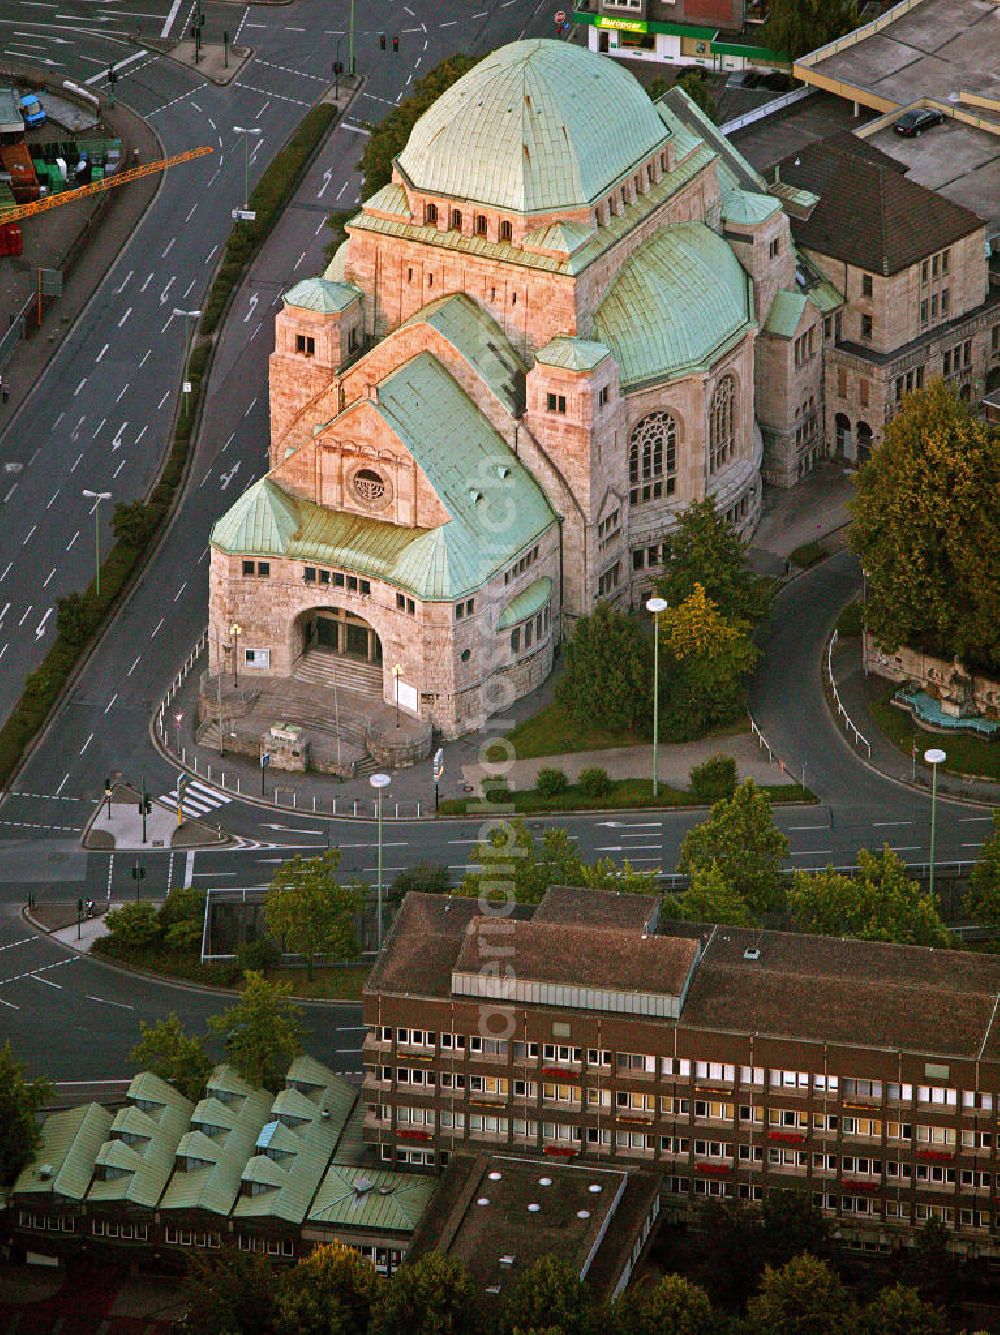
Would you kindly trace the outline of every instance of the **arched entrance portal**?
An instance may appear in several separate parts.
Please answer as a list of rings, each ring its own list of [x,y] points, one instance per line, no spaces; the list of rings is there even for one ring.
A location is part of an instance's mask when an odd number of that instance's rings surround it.
[[[836,453],[847,460],[853,458],[853,448],[851,424],[850,419],[844,413],[837,413],[835,419],[836,445]]]
[[[315,609],[302,617],[302,653],[316,651],[380,667],[382,663],[382,647],[380,638],[373,628],[362,618],[341,608],[332,607]]]
[[[859,463],[864,463],[870,458],[873,438],[873,432],[870,426],[864,421],[859,421],[857,425],[857,458]]]

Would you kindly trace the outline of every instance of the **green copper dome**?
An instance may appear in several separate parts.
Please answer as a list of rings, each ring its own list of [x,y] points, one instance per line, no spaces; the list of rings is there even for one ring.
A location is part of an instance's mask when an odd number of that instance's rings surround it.
[[[397,163],[410,184],[421,191],[527,214],[589,206],[668,138],[669,132],[636,78],[615,62],[574,45],[550,39],[515,42],[491,53],[445,92],[417,123]]]

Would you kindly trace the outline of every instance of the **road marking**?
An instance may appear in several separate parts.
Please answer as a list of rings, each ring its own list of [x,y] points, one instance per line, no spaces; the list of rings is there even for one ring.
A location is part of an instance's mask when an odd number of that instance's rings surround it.
[[[109,1005],[115,1007],[135,1011],[134,1005],[113,1001],[95,996],[90,994],[86,994],[86,999],[102,1004]]]
[[[178,589],[174,597],[173,601],[176,603],[182,594],[186,587],[187,581],[184,581]]]
[[[148,55],[149,51],[141,49],[109,67],[117,73],[137,61]],[[103,70],[84,81],[87,87],[99,82],[107,77],[107,69]],[[67,16],[75,18],[79,16]]]
[[[293,273],[299,267],[306,257],[306,251],[303,251],[298,258],[293,266]]]
[[[158,410],[162,409],[164,405],[170,396],[170,391],[166,390],[158,404]]]
[[[195,858],[195,851],[189,851],[186,853],[185,866],[184,888],[189,888],[192,883]]]
[[[880,821],[872,822],[873,828],[909,826],[915,825],[916,822],[912,820],[897,820],[893,821]]]
[[[35,936],[20,939],[2,946],[0,946],[0,952],[26,944],[37,939]]]
[[[154,273],[150,272],[139,290],[144,293],[154,278]]]
[[[176,241],[176,237],[172,237],[165,248],[161,253],[161,259],[165,259],[173,247]]]
[[[4,580],[9,573],[12,568],[12,562],[9,562],[2,575],[0,575],[0,583]]]
[[[301,100],[283,95],[270,91],[239,81],[235,81],[233,86],[257,93],[266,98],[287,102],[295,105],[308,108],[310,104]]]
[[[36,972],[28,975],[36,981],[45,985],[49,986],[58,990],[62,990],[62,985],[41,977]]]
[[[806,850],[799,852],[794,851],[790,853],[790,857],[805,857],[827,855],[832,854],[833,849],[822,849],[818,850]]]
[[[43,583],[43,588],[47,587],[48,584],[54,576],[58,567],[53,567],[49,574]]]
[[[83,455],[83,451],[81,451],[76,458],[74,462],[71,466],[69,471],[74,473],[82,459]]]
[[[94,737],[94,733],[92,732],[87,739],[81,748],[79,754],[82,756],[85,752],[89,746]]]
[[[123,457],[113,472],[112,476],[114,480],[123,469],[127,461],[127,457]]]
[[[984,847],[983,841],[977,841],[972,842],[962,842],[960,847],[979,848]]]
[[[8,1008],[18,1010],[21,1008],[13,1003],[0,999],[0,1003]]]
[[[113,696],[112,696],[104,710],[104,714],[107,715],[113,706],[116,701],[118,697],[118,692],[115,692]]]
[[[919,845],[914,845],[910,846],[890,846],[893,851],[917,851],[921,846]]]
[[[163,305],[167,301],[168,295],[172,286],[176,280],[176,276],[171,276],[167,282],[160,295],[160,304]]]
[[[19,627],[23,626],[24,622],[30,614],[33,605],[28,605],[27,609],[26,609],[18,623]]]
[[[55,797],[59,797],[70,776],[68,771],[56,789]]]
[[[53,608],[49,607],[41,619],[35,631],[35,637],[37,641],[42,638],[45,632],[46,624],[52,614]]]
[[[22,541],[22,546],[25,546],[37,530],[37,524],[34,523]]]
[[[243,323],[248,323],[251,318],[259,300],[258,294],[256,292],[251,295],[248,305],[248,309],[243,319]]]
[[[114,295],[121,295],[125,287],[133,276],[134,271],[130,270],[119,286],[119,287],[114,290]]]
[[[829,826],[824,824],[824,825],[815,824],[813,825],[798,825],[788,827],[789,832],[799,831],[824,830],[829,828]]]
[[[115,402],[118,403],[127,391],[128,385],[124,384],[116,397]]]
[[[135,658],[135,659],[128,671],[126,676],[131,676],[135,669],[138,665],[141,660],[141,654]]]
[[[248,417],[255,406],[257,402],[257,397],[255,396],[248,406],[244,413],[244,418]]]
[[[979,816],[959,818],[959,823],[993,823],[993,815],[988,816]]]
[[[160,34],[161,38],[167,38],[173,23],[176,17],[182,0],[172,0],[171,7],[167,15],[162,29]]]
[[[106,418],[102,418],[101,423],[97,427],[93,433],[92,440],[96,440],[97,435],[98,435],[105,425],[107,420]]]
[[[118,323],[118,328],[121,329],[131,315],[133,307],[129,306],[124,313]]]
[[[183,294],[181,299],[186,299],[189,295],[195,284],[196,280],[192,279],[188,286],[185,290]]]
[[[8,492],[4,498],[5,505],[10,499],[16,490],[19,484],[16,481],[10,488]]]
[[[212,249],[205,255],[204,263],[208,263],[214,255],[218,248],[218,244],[212,246]]]
[[[164,618],[161,618],[154,629],[151,633],[151,638],[155,637],[164,624]]]
[[[149,359],[151,355],[151,349],[147,349],[145,354],[138,364],[140,370]]]
[[[74,397],[77,397],[80,392],[84,386],[87,382],[87,377],[84,377],[79,383],[74,391]]]
[[[106,343],[97,355],[95,359],[95,364],[99,364],[109,349],[109,345]]]
[[[11,605],[8,600],[0,613],[0,625]]]
[[[363,127],[355,125],[345,121],[341,121],[338,127],[360,134],[369,138],[371,132]]]

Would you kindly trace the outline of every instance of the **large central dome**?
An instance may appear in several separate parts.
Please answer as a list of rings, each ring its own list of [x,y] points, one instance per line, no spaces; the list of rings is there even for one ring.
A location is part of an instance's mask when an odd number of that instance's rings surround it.
[[[645,92],[632,75],[612,60],[560,41],[536,40],[513,43],[494,51],[454,84],[418,121],[397,163],[411,185],[420,190],[520,213],[534,213],[590,206],[665,140],[668,133]]]

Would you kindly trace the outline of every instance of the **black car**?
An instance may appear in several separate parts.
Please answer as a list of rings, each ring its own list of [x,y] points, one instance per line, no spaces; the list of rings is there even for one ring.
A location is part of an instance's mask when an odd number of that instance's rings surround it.
[[[917,137],[925,130],[943,123],[945,118],[943,113],[937,110],[929,109],[919,109],[906,112],[895,123],[894,127],[897,134],[906,137]]]

